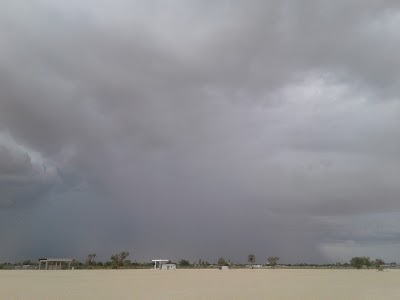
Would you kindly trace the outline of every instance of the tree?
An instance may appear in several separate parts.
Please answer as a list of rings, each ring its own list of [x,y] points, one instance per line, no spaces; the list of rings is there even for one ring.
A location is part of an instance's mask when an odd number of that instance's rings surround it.
[[[353,257],[350,261],[351,266],[358,269],[361,269],[363,264],[363,261],[362,257]]]
[[[364,265],[369,269],[371,267],[372,263],[370,259],[370,257],[363,257],[364,261]]]
[[[382,265],[386,263],[381,259],[376,259],[374,262],[375,267],[378,271],[381,266]]]
[[[96,256],[96,254],[92,253],[94,254],[88,254],[88,256],[86,260],[86,265],[90,266],[91,265],[95,264],[95,260],[94,260]]]
[[[124,266],[127,267],[131,267],[132,265],[132,264],[131,260],[126,259],[123,263]]]
[[[129,252],[125,251],[121,251],[123,252],[117,253],[111,256],[111,260],[113,268],[118,268],[118,267],[123,265],[124,260],[129,256]]]
[[[351,266],[355,268],[360,269],[364,266],[363,265],[367,266],[369,268],[371,265],[370,258],[368,257],[353,257],[350,262]]]
[[[223,266],[227,265],[227,263],[224,258],[221,257],[221,259],[220,257],[217,263],[219,266]]]
[[[190,264],[189,260],[183,259],[182,259],[178,262],[180,266],[185,266],[185,267],[190,265]]]
[[[275,256],[271,256],[267,258],[269,265],[273,268],[275,268],[279,259],[279,257]]]
[[[248,261],[250,264],[254,264],[256,262],[256,258],[254,254],[249,254],[248,257]]]

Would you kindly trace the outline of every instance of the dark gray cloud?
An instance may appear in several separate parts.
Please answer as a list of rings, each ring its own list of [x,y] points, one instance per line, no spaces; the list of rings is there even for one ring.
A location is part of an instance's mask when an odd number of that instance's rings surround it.
[[[398,1],[246,1],[116,1],[112,2],[76,1],[39,1],[6,3],[0,13],[0,237],[6,242],[0,253],[0,260],[37,256],[73,256],[81,258],[93,251],[106,260],[113,251],[130,250],[138,260],[158,256],[214,260],[221,256],[242,262],[251,251],[261,260],[270,255],[279,255],[285,262],[343,260],[353,255],[379,256],[392,260],[398,259],[391,247],[400,241],[387,224],[387,216],[398,216],[400,124],[398,37],[396,31],[400,21]]]
[[[35,200],[39,200],[45,194],[50,191],[52,187],[58,182],[58,175],[55,167],[44,162],[33,162],[31,156],[27,153],[15,147],[6,148],[6,146],[0,145],[0,185],[1,189],[0,196],[0,207],[3,209],[11,208],[35,204]]]

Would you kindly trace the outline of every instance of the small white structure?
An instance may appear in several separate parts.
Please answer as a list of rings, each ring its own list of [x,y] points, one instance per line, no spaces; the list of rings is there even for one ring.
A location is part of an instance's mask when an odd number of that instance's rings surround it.
[[[172,264],[166,263],[167,264],[162,264],[161,269],[162,270],[176,270],[176,264]]]
[[[250,264],[246,265],[246,268],[256,269],[257,268],[262,268],[263,266],[259,264]]]
[[[396,263],[396,265],[392,264],[382,264],[379,268],[379,270],[384,271],[398,270],[399,269],[397,265]]]
[[[229,266],[220,266],[219,270],[229,270]]]
[[[67,269],[70,269],[70,264],[71,266],[72,259],[54,258],[43,258],[39,259],[39,270],[41,270],[42,263],[46,264],[45,265],[45,270],[62,270],[63,266],[62,263],[64,263],[64,265],[68,265]]]
[[[171,260],[165,259],[153,259],[152,262],[154,262],[154,269],[162,269],[162,265],[167,263]],[[157,265],[158,262],[158,267]]]

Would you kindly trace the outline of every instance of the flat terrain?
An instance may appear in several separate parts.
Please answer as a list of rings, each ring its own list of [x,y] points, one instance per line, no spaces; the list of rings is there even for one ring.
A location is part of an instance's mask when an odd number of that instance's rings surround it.
[[[0,299],[16,299],[20,300],[37,299],[173,299],[400,299],[400,272],[396,270],[381,272],[373,270],[313,270],[265,269],[263,270],[230,270],[226,271],[212,270],[174,270],[170,271],[152,270],[94,270],[50,271],[0,270]]]

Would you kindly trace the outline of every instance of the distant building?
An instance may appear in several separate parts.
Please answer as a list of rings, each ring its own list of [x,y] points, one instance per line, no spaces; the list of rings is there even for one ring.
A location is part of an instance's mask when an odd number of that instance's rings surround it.
[[[176,264],[166,263],[164,264],[162,264],[161,269],[162,270],[176,270]]]
[[[256,268],[261,268],[264,266],[260,264],[249,264],[245,266],[247,267],[245,268],[258,269]]]
[[[39,270],[43,269],[42,268],[42,264],[44,264],[44,270],[55,270],[70,269],[71,263],[72,263],[72,259],[60,258],[43,258],[39,259]]]
[[[24,270],[29,269],[33,269],[34,267],[30,265],[26,264],[28,265],[24,265],[23,264],[22,269],[26,269]]]
[[[220,266],[219,270],[229,270],[229,266]]]
[[[154,262],[154,269],[162,269],[162,266],[167,263],[171,261],[167,259],[153,259],[152,262]]]

